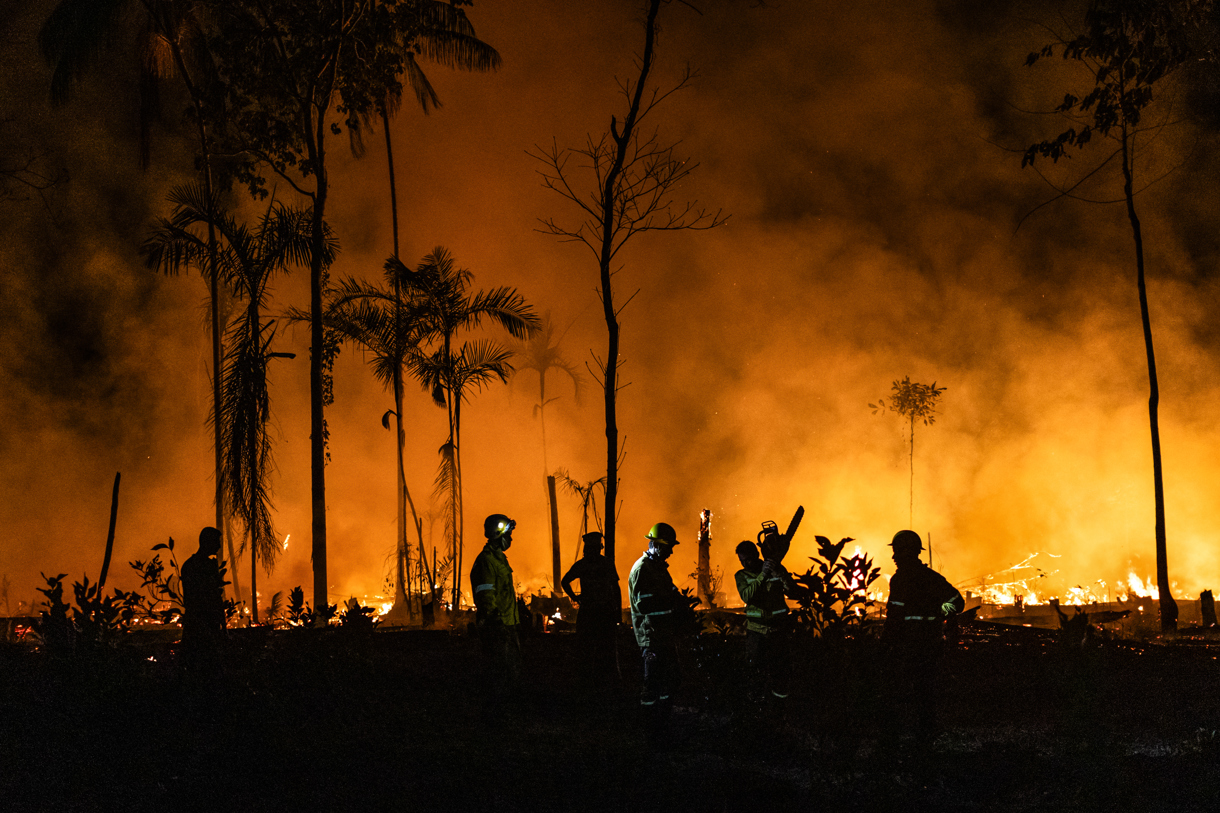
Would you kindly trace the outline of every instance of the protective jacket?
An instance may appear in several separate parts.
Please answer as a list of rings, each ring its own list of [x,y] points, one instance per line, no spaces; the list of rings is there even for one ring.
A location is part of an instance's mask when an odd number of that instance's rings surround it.
[[[784,597],[786,593],[794,592],[789,574],[781,566],[778,573],[774,573],[769,576],[765,575],[760,561],[758,570],[742,569],[736,573],[736,587],[746,606],[747,630],[767,634],[774,630],[789,615],[789,608]]]
[[[476,609],[476,623],[481,626],[514,626],[518,624],[517,602],[511,568],[498,540],[488,542],[475,560],[470,575]]]
[[[886,608],[886,618],[883,634],[884,639],[894,641],[931,641],[942,638],[947,603],[952,606],[952,612],[961,612],[964,608],[963,596],[944,577],[919,560],[900,567],[890,581],[890,592]]]
[[[642,648],[649,648],[674,640],[677,615],[684,602],[669,573],[668,564],[658,556],[645,552],[634,565],[629,575],[628,588],[633,627],[637,644]]]
[[[594,610],[608,609],[617,612],[621,611],[621,595],[618,588],[618,576],[611,561],[602,554],[587,555],[576,561],[561,580],[561,587],[567,594],[572,595],[572,582],[579,580],[581,589],[579,597],[582,612],[587,609]]]

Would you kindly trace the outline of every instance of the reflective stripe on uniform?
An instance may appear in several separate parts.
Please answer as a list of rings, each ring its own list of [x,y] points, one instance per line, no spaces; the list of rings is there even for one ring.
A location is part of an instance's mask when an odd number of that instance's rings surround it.
[[[476,594],[483,591],[488,590],[494,590],[494,584],[481,584],[476,586],[474,591]]]

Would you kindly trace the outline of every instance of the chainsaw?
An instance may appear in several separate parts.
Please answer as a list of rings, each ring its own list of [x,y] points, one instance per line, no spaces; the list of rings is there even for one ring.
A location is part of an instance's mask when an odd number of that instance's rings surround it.
[[[804,506],[798,506],[785,532],[781,535],[775,522],[770,520],[762,522],[762,529],[758,535],[758,542],[764,560],[770,559],[780,562],[789,550],[792,539],[804,515]]]

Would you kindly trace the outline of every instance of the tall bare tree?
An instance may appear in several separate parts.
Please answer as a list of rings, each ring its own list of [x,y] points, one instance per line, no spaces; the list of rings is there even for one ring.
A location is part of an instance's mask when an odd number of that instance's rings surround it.
[[[655,62],[659,14],[669,0],[650,0],[645,4],[644,41],[635,78],[620,84],[626,110],[611,115],[607,132],[588,136],[583,147],[561,148],[556,143],[533,154],[542,165],[543,184],[579,208],[576,221],[542,219],[541,231],[567,242],[579,242],[593,253],[598,267],[599,291],[607,333],[606,356],[594,356],[602,378],[606,437],[605,556],[615,562],[615,532],[621,446],[617,415],[620,364],[620,315],[623,305],[616,303],[613,286],[614,265],[620,251],[635,234],[648,231],[704,230],[724,224],[726,217],[699,207],[694,203],[675,204],[671,196],[677,186],[687,178],[696,166],[675,153],[675,144],[660,141],[658,130],[641,131],[641,125],[669,95],[687,86],[694,77],[689,70],[667,91],[649,85]]]

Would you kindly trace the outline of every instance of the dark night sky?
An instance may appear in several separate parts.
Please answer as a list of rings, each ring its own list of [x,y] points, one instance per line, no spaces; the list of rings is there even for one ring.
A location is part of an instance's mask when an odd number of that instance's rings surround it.
[[[674,523],[683,542],[671,567],[679,583],[693,569],[699,509],[714,510],[715,564],[732,573],[734,543],[803,503],[808,511],[792,562],[811,551],[813,534],[851,536],[881,560],[892,532],[908,525],[906,439],[900,419],[867,409],[902,376],[948,387],[937,424],[916,429],[915,529],[933,536],[937,566],[959,585],[1037,554],[1049,590],[1153,573],[1153,530],[1145,371],[1129,233],[1122,208],[1060,201],[1017,223],[1052,192],[1013,151],[1062,128],[1062,121],[1021,111],[1050,108],[1074,74],[1059,61],[1024,69],[1024,56],[1064,23],[1047,3],[709,1],[700,16],[679,5],[667,8],[657,81],[670,84],[688,61],[701,75],[660,109],[653,123],[699,166],[678,197],[725,210],[731,221],[714,232],[638,236],[622,256],[619,296],[639,291],[623,315],[626,387],[620,423],[626,438],[619,568],[627,568],[653,521]],[[100,565],[113,472],[123,471],[116,569],[168,536],[191,541],[211,515],[205,285],[197,278],[162,279],[141,267],[135,250],[172,185],[189,179],[188,153],[165,131],[146,174],[137,169],[129,76],[115,63],[68,107],[51,110],[31,37],[50,4],[25,2],[2,28],[3,149],[71,177],[46,197],[3,202],[1,511],[7,538],[0,555],[13,601],[33,599],[39,571],[95,574]],[[482,286],[513,285],[564,328],[567,358],[580,366],[605,343],[591,255],[534,231],[539,217],[574,218],[569,204],[540,186],[535,144],[578,144],[620,108],[613,77],[629,75],[642,36],[632,3],[542,1],[520,6],[482,0],[469,13],[481,37],[501,50],[505,67],[493,76],[429,70],[445,106],[427,118],[405,106],[395,123],[405,259],[446,245]],[[1185,594],[1216,585],[1215,494],[1219,473],[1213,168],[1207,138],[1178,126],[1147,148],[1146,178],[1182,166],[1141,195],[1161,380],[1171,572]],[[331,601],[379,593],[394,540],[393,439],[378,423],[390,401],[354,351],[344,351],[337,373],[328,487]],[[537,377],[530,373],[477,397],[464,412],[468,526],[499,510],[521,521],[511,558],[524,588],[537,589],[549,576],[538,425],[531,417]],[[310,584],[306,331],[289,329],[279,344],[299,357],[276,367],[273,396],[279,442],[278,527],[292,539],[268,590]],[[335,274],[375,277],[391,248],[384,154],[374,138],[360,162],[333,140],[331,220],[343,245]],[[599,476],[604,446],[597,390],[578,404],[557,378],[561,399],[548,410],[549,462],[583,481]],[[412,392],[408,485],[426,503],[443,434],[443,413]],[[277,284],[278,307],[307,303],[304,273]],[[576,500],[564,505],[565,563],[574,557]],[[1065,179],[1095,159],[1093,150],[1055,169]]]

